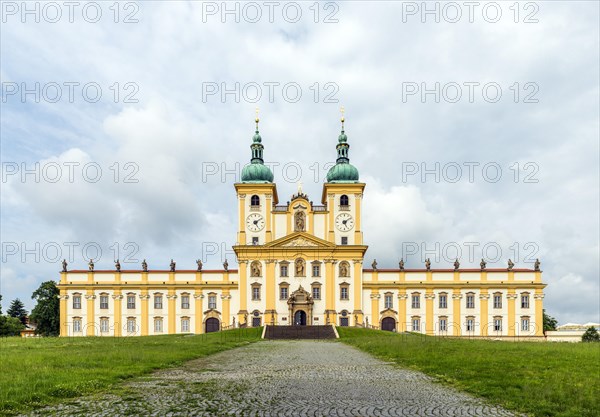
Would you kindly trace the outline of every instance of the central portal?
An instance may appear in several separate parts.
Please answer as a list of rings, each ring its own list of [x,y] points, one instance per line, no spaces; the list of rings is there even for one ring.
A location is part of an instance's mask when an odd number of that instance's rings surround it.
[[[297,310],[294,316],[294,325],[300,325],[305,326],[306,324],[306,313],[302,310]]]
[[[292,293],[287,302],[289,310],[289,322],[293,325],[299,325],[301,326],[312,325],[312,315],[314,302],[310,294],[300,286],[297,290]]]

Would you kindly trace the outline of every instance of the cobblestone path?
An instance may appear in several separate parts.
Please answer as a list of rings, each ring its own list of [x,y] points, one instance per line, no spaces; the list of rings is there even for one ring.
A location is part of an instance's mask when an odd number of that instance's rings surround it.
[[[487,404],[470,396],[439,385],[423,374],[393,366],[347,345],[337,342],[311,341],[278,341],[257,343],[190,362],[180,368],[164,370],[123,384],[116,390],[117,394],[104,394],[83,398],[64,404],[44,409],[32,415],[141,416],[388,416],[513,416],[510,412]]]

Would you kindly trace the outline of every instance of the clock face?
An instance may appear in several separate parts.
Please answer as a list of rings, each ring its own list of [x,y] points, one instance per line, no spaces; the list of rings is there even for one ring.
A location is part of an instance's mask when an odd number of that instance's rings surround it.
[[[354,220],[350,214],[346,213],[341,213],[343,214],[340,214],[336,217],[335,224],[338,230],[343,231],[348,231],[352,229],[354,225]]]
[[[254,214],[250,214],[247,218],[246,225],[247,223],[247,229],[254,232],[257,232],[263,229],[265,225],[265,223],[264,219],[261,214],[256,213],[252,213]]]

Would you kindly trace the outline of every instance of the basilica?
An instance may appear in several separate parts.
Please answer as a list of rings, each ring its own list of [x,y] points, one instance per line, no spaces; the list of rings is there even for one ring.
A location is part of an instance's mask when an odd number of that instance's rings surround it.
[[[234,184],[238,207],[238,229],[235,250],[238,265],[231,269],[226,261],[220,270],[206,270],[199,260],[194,270],[178,270],[174,261],[167,270],[149,270],[145,260],[139,270],[122,270],[117,261],[114,270],[96,270],[92,261],[86,270],[69,270],[65,261],[60,279],[60,336],[136,336],[211,332],[237,327],[256,327],[266,325],[328,325],[365,327],[400,332],[417,332],[429,335],[464,337],[533,338],[543,336],[543,283],[538,261],[533,269],[515,268],[510,259],[506,268],[487,268],[483,259],[480,268],[462,269],[458,260],[449,269],[433,269],[428,259],[421,270],[405,268],[402,260],[397,268],[379,268],[375,261],[367,267],[364,263],[367,246],[363,240],[362,207],[365,184],[360,182],[358,169],[350,163],[349,143],[344,128],[344,118],[336,146],[337,158],[323,185],[320,204],[315,204],[300,190],[285,204],[280,204],[273,173],[263,162],[264,149],[256,118],[256,131],[252,139],[250,163],[243,168],[241,182]]]

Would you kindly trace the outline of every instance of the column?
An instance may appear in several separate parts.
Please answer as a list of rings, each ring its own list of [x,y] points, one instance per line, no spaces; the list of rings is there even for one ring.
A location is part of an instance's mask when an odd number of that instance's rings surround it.
[[[69,328],[68,326],[67,307],[67,301],[69,297],[66,290],[61,288],[59,297],[60,301],[60,336],[68,336],[68,332]]]
[[[268,243],[272,241],[272,205],[272,194],[267,194],[265,195],[266,199],[265,213],[266,219],[266,226],[265,239],[265,243]]]
[[[371,325],[377,327],[378,329],[380,324],[379,321],[379,300],[381,296],[378,291],[378,290],[373,289],[371,295],[370,294],[371,302]]]
[[[354,244],[359,245],[363,244],[362,240],[361,221],[361,210],[362,194],[356,192],[355,197],[355,235]]]
[[[120,289],[114,291],[112,297],[114,301],[114,336],[118,337],[122,336],[123,325],[122,314],[122,302],[123,296]]]
[[[460,336],[462,333],[462,326],[463,324],[461,318],[461,300],[463,296],[461,293],[460,289],[453,290],[452,298],[453,300],[453,308],[452,312],[453,316],[453,336]]]
[[[239,277],[238,291],[240,303],[240,309],[238,312],[238,322],[241,326],[241,324],[246,323],[248,315],[247,308],[247,297],[248,293],[247,280],[247,268],[248,260],[240,260],[239,263],[238,277]]]
[[[200,334],[204,332],[203,321],[203,302],[204,296],[201,288],[196,288],[194,296],[195,304],[195,333]]]
[[[434,335],[434,306],[433,301],[434,303],[435,295],[431,289],[427,289],[425,294],[426,312],[426,318],[425,329],[427,335]]]
[[[335,243],[334,224],[334,211],[335,207],[334,196],[336,196],[332,193],[328,193],[327,195],[328,199],[328,206],[329,214],[328,219],[329,217],[328,226],[328,235],[327,240],[330,242]]]
[[[354,265],[354,286],[353,290],[354,294],[354,309],[353,313],[355,326],[363,323],[362,298],[363,294],[362,281],[362,260],[358,259],[353,261]]]
[[[507,304],[508,316],[507,320],[508,330],[508,336],[515,336],[515,306],[517,297],[518,297],[516,293],[514,288],[509,288],[508,293],[506,297],[507,299]]]
[[[335,277],[334,270],[335,260],[329,259],[324,261],[326,266],[326,278],[325,283],[326,307],[325,311],[326,319],[326,324],[336,324],[335,315]]]
[[[168,306],[168,334],[176,334],[176,302],[177,296],[174,289],[169,289],[167,294]]]
[[[543,294],[542,289],[536,289],[534,294],[535,310],[535,316],[534,320],[535,326],[535,336],[544,336],[543,325],[543,299],[545,295]]]
[[[227,326],[231,325],[230,316],[230,302],[231,296],[229,292],[229,289],[225,288],[223,288],[221,296],[223,309],[222,316],[222,324],[223,326]]]
[[[480,299],[480,336],[488,336],[489,332],[489,324],[488,305],[488,301],[490,297],[487,289],[481,289],[479,297]],[[482,273],[482,277],[486,273]]]
[[[239,216],[238,239],[238,245],[246,245],[245,222],[245,200],[246,194],[239,194],[238,205]]]
[[[87,314],[86,332],[87,336],[95,336],[95,305],[94,301],[96,297],[94,294],[93,290],[88,290],[85,296],[86,300],[87,300],[87,304],[86,308]]]
[[[145,336],[148,335],[149,312],[148,305],[149,300],[150,296],[147,289],[143,288],[139,297],[141,305],[141,324],[140,328],[141,332],[141,336]],[[146,276],[146,282],[147,280],[147,273],[142,273],[142,277]]]
[[[398,296],[398,332],[405,332],[407,329],[406,321],[407,323],[406,309],[406,305],[408,297],[405,289],[400,289]]]
[[[265,295],[266,299],[265,324],[277,324],[276,297],[275,266],[274,260],[266,260],[266,284]]]

